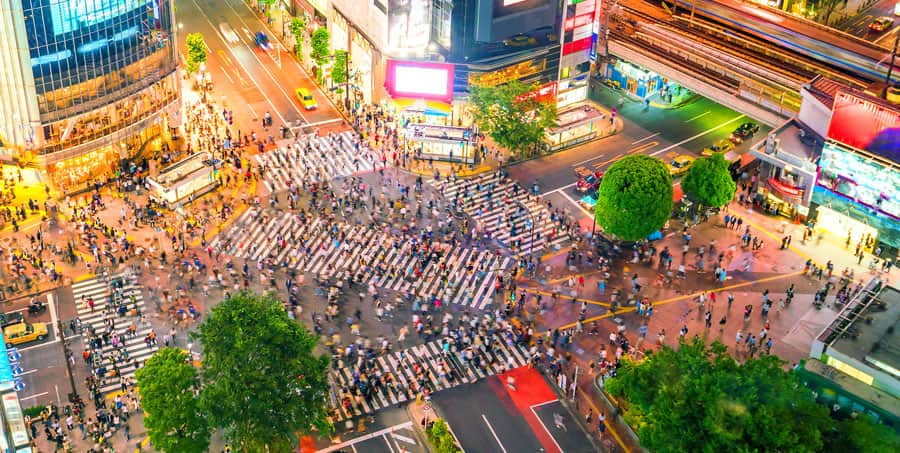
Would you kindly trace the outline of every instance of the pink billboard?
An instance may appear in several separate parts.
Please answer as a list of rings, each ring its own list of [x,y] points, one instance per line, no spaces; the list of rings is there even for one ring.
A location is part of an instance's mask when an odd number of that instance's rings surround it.
[[[847,92],[840,91],[835,94],[832,115],[827,134],[828,138],[861,150],[865,150],[888,158],[895,161],[899,158],[898,153],[900,146],[900,110],[895,109],[873,99]]]
[[[454,66],[450,64],[441,63],[388,60],[386,68],[385,88],[392,97],[430,99],[448,103],[452,102],[453,90]]]

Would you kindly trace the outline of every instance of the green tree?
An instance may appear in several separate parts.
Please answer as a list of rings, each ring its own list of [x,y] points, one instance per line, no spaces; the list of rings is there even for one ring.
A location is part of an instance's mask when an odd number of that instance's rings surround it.
[[[325,27],[319,27],[313,32],[311,40],[311,53],[310,55],[317,65],[322,65],[328,62],[331,53],[330,48],[330,35],[328,31]]]
[[[290,31],[294,39],[294,52],[297,58],[302,60],[303,56],[303,48],[302,44],[305,40],[306,28],[306,22],[305,17],[293,17],[289,25]]]
[[[783,370],[783,361],[771,355],[748,359],[742,366],[729,355],[725,346],[717,342],[708,347],[702,338],[681,342],[677,350],[666,346],[637,362],[626,360],[606,386],[610,393],[625,400],[625,415],[635,426],[642,444],[650,450],[662,453],[691,451],[702,452],[734,451],[741,452],[764,451],[814,452],[824,449],[824,435],[834,426],[826,408],[816,403],[810,391],[802,386],[794,374]]]
[[[900,450],[900,435],[892,428],[876,422],[869,416],[863,414],[854,419],[849,419],[839,422],[836,429],[832,430],[832,435],[827,445],[828,451],[841,452],[892,453]]]
[[[428,438],[437,453],[458,453],[460,450],[456,443],[456,441],[449,429],[447,423],[442,419],[436,419],[427,430]]]
[[[228,439],[242,451],[290,451],[293,433],[307,434],[314,428],[326,434],[332,429],[327,421],[328,384],[326,375],[329,362],[327,357],[312,353],[319,338],[288,317],[281,303],[271,294],[261,296],[246,292],[240,292],[227,298],[213,309],[192,337],[199,340],[203,347],[202,375],[204,383],[201,402],[215,426],[223,428]]]
[[[557,115],[555,103],[541,102],[535,97],[525,95],[538,89],[538,83],[526,85],[516,80],[497,86],[470,86],[470,102],[474,109],[474,119],[480,130],[489,135],[499,145],[516,153],[533,150],[543,143],[548,129],[556,125]]]
[[[624,157],[612,165],[603,176],[595,209],[595,220],[608,232],[623,240],[637,240],[645,238],[662,227],[670,217],[673,206],[673,188],[671,176],[665,164],[659,160],[646,155],[637,154]]]
[[[336,84],[340,84],[346,82],[348,79],[348,58],[347,51],[343,50],[335,50],[334,55],[334,64],[331,71],[331,75],[332,81]]]
[[[714,207],[721,207],[727,204],[734,196],[736,185],[730,174],[728,161],[725,160],[722,153],[714,153],[709,157],[700,157],[693,163],[682,180],[682,187],[690,198],[705,206]]]
[[[196,71],[201,63],[205,63],[207,60],[207,46],[201,33],[191,33],[186,36],[186,45],[187,49],[186,64],[188,72],[192,73]]]
[[[209,447],[211,431],[208,421],[200,407],[198,395],[200,384],[197,371],[190,362],[190,358],[185,351],[174,348],[164,348],[156,352],[136,374],[137,385],[140,390],[142,405],[145,411],[144,423],[153,446],[161,451],[173,453],[203,452]]]

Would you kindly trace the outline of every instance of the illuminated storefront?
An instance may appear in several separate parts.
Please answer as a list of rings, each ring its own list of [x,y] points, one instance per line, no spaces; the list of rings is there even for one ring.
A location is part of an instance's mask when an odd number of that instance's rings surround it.
[[[37,163],[42,169],[50,184],[68,190],[77,190],[92,179],[104,180],[115,173],[119,163],[148,146],[164,132],[165,116],[174,111],[179,95],[172,6],[170,0],[22,0],[20,11],[10,6],[3,8],[4,14],[10,14],[13,26],[0,28],[0,59],[6,63],[1,69],[6,83],[0,86],[0,134],[3,138],[7,157],[20,163]],[[27,51],[24,55],[19,47],[27,41]]]
[[[472,131],[467,128],[415,123],[408,123],[403,131],[408,150],[414,159],[441,161],[472,164],[476,163],[477,142]]]
[[[554,128],[548,132],[546,141],[552,152],[575,146],[600,137],[600,123],[608,121],[606,115],[590,105],[584,105],[558,112],[558,127]]]
[[[869,251],[878,247],[900,250],[900,231],[897,227],[900,221],[900,187],[900,111],[878,99],[848,91],[841,91],[836,94],[828,130],[828,141],[824,146],[819,163],[818,177],[812,200],[817,213],[817,226],[842,238],[850,236],[852,242],[861,242]]]
[[[331,34],[332,48],[348,51],[348,60],[349,90],[350,98],[356,103],[371,102],[375,99],[374,90],[373,69],[381,57],[372,42],[357,29],[338,9],[334,6],[329,23]]]
[[[607,71],[606,77],[618,88],[623,89],[636,96],[642,98],[646,98],[656,93],[666,85],[667,81],[663,77],[647,69],[641,68],[628,62],[619,59],[614,65],[606,65]]]
[[[213,164],[211,153],[197,153],[167,168],[154,177],[148,178],[147,182],[150,188],[150,197],[155,201],[172,207],[186,199],[190,199],[215,187],[218,183],[218,171]]]

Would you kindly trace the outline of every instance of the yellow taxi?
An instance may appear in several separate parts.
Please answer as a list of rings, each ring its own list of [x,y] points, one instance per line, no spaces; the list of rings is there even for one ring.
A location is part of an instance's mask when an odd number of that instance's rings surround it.
[[[48,329],[46,324],[41,322],[29,323],[21,322],[23,323],[16,324],[6,327],[3,331],[5,339],[7,345],[15,345],[43,339],[48,335]]]
[[[666,164],[672,176],[678,176],[686,173],[689,168],[696,158],[688,155],[679,155],[674,158]]]
[[[303,106],[305,110],[312,110],[317,108],[317,104],[314,98],[308,89],[304,88],[298,88],[295,90],[295,94]]]
[[[701,152],[701,156],[711,156],[715,153],[725,153],[734,149],[735,145],[728,139],[721,139],[708,147],[704,148]]]

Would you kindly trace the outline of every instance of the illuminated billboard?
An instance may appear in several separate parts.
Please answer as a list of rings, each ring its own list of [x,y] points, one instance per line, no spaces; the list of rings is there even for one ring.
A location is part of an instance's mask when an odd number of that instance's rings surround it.
[[[385,86],[392,97],[418,98],[439,100],[447,103],[452,102],[454,66],[450,64],[414,62],[391,60],[387,60]]]
[[[819,164],[818,185],[851,200],[895,218],[900,218],[900,200],[898,196],[900,192],[900,174],[894,169],[875,160],[857,153],[845,151],[833,143],[827,143],[823,148]]]
[[[893,109],[873,100],[847,92],[839,91],[835,96],[830,124],[828,129],[827,138],[861,150],[867,151],[884,157],[895,162],[900,161],[900,111]]]
[[[149,3],[149,0],[62,0],[49,3],[54,34],[59,35],[86,28],[120,16]]]

